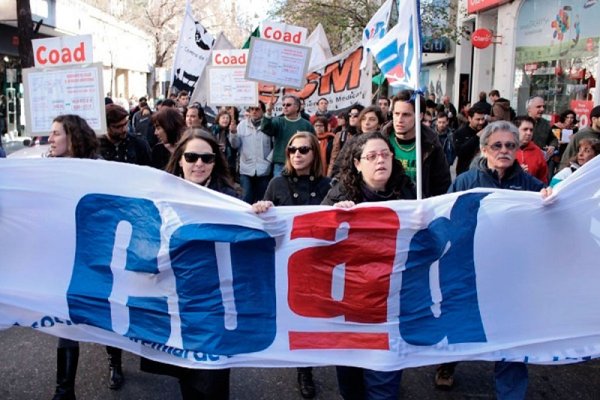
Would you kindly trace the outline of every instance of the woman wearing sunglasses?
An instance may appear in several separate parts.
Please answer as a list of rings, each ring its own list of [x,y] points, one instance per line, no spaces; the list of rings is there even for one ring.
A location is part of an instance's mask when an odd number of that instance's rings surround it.
[[[228,195],[238,198],[238,194],[235,189],[233,181],[226,161],[224,155],[220,150],[219,144],[206,132],[200,129],[195,128],[186,130],[180,141],[176,145],[171,158],[165,169],[168,172],[181,177],[186,180],[190,181]]]
[[[233,197],[239,197],[234,188],[225,157],[218,144],[209,133],[197,128],[193,128],[185,131],[181,139],[175,147],[173,154],[164,170],[186,180]],[[225,400],[229,399],[229,384],[230,368],[209,370],[187,368],[166,364],[144,358],[141,358],[141,369],[146,372],[168,375],[178,378],[183,400],[193,400],[204,399]]]
[[[322,161],[319,142],[317,136],[309,132],[298,132],[291,137],[286,148],[286,160],[282,175],[274,178],[270,181],[263,200],[253,204],[253,208],[256,213],[263,213],[273,206],[314,205],[319,205],[330,189],[330,179],[323,174]],[[298,374],[297,378],[301,395],[305,398],[312,398],[316,395],[311,366],[297,369]]]
[[[344,208],[350,208],[359,203],[406,199],[415,199],[415,188],[410,178],[406,175],[400,162],[394,158],[394,152],[390,142],[377,132],[362,134],[354,138],[345,152],[346,156],[341,160],[339,180],[329,192],[321,204]],[[345,400],[356,399],[397,399],[401,380],[402,371],[378,371],[355,367],[336,366],[337,376],[340,393]],[[364,265],[365,274],[371,265]],[[387,296],[387,287],[380,289],[386,292],[383,296]],[[373,260],[374,265],[380,260]]]

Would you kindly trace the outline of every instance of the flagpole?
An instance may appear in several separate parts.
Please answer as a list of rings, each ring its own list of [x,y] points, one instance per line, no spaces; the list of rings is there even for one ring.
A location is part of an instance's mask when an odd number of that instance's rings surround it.
[[[415,118],[416,154],[416,174],[417,198],[418,200],[422,199],[423,178],[422,177],[422,154],[421,147],[422,149],[421,130],[421,120],[420,116],[421,112],[421,96],[418,89],[420,74],[421,61],[420,56],[422,50],[421,45],[419,24],[420,20],[420,9],[419,0],[409,0],[415,2],[414,10],[416,15],[413,19],[413,27],[412,27],[415,37],[417,56],[417,61],[416,76],[417,82],[414,93],[415,97]]]

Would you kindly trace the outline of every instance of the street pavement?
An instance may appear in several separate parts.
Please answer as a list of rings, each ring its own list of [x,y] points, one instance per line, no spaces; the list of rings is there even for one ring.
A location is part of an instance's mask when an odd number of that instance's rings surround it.
[[[12,328],[0,332],[0,345],[2,349],[2,360],[0,364],[0,400],[50,400],[53,394],[55,379],[56,338],[27,328]],[[107,364],[104,346],[82,342],[76,385],[77,400],[172,400],[181,399],[176,379],[139,371],[139,357],[125,352],[123,363],[126,382],[121,391],[111,391],[107,386]],[[432,383],[435,367],[431,366],[405,370],[398,399],[415,400],[425,400],[494,399],[493,362],[465,362],[458,365],[456,372],[456,386],[450,393],[434,390]],[[600,359],[589,362],[558,366],[530,366],[530,384],[527,400],[549,400],[600,399]],[[301,400],[297,389],[295,368],[234,368],[231,377],[231,400]],[[330,400],[339,399],[333,366],[314,369],[314,374],[318,392],[317,400]]]

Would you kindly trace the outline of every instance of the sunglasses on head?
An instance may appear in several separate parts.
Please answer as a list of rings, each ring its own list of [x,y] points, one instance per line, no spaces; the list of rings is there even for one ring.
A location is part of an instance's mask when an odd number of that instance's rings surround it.
[[[305,155],[309,153],[312,149],[311,147],[307,146],[303,146],[297,147],[293,146],[289,146],[287,149],[288,154],[293,155],[291,154],[295,154],[298,150],[300,153],[300,154]]]
[[[499,142],[495,142],[495,143],[488,145],[491,150],[495,151],[499,151],[504,147],[508,150],[514,150],[517,148],[517,144],[514,142],[504,142],[506,143]]]
[[[210,164],[215,162],[215,157],[216,157],[214,153],[202,153],[202,154],[190,152],[184,152],[183,156],[186,162],[190,163],[194,163],[198,161],[198,159],[201,159],[204,164]]]

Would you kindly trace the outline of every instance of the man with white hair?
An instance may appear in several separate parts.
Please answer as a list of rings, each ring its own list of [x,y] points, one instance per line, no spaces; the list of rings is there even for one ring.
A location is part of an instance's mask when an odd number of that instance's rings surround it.
[[[552,156],[558,145],[558,139],[553,134],[549,122],[543,118],[545,107],[545,102],[543,98],[538,96],[535,96],[528,100],[526,106],[528,115],[535,120],[533,139],[534,143],[545,151],[547,159]]]

